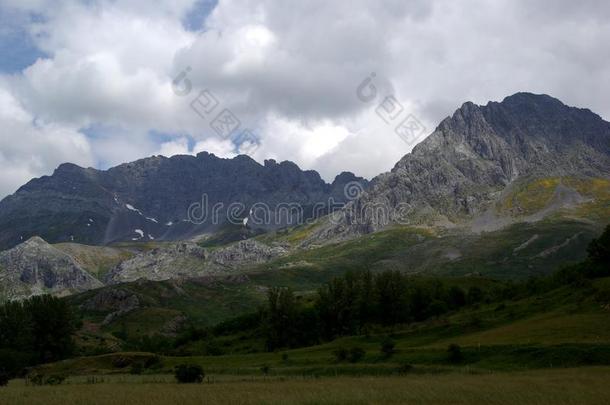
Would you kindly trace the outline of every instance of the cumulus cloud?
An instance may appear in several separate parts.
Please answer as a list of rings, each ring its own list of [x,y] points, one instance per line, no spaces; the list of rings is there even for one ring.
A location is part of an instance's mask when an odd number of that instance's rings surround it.
[[[0,0],[2,24],[18,24],[18,32],[26,32],[42,56],[16,74],[3,77],[3,107],[19,110],[20,120],[5,112],[2,117],[12,130],[1,135],[14,144],[13,149],[2,149],[0,171],[15,171],[14,180],[1,186],[0,195],[14,190],[26,178],[47,174],[60,159],[106,166],[152,154],[195,154],[203,149],[227,158],[246,151],[259,161],[268,158],[293,160],[306,169],[317,169],[328,181],[344,169],[370,177],[391,168],[413,146],[403,141],[375,111],[386,96],[393,95],[404,115],[413,114],[430,133],[439,121],[467,100],[482,104],[522,90],[550,94],[569,104],[590,108],[609,119],[610,55],[605,49],[610,38],[610,5],[595,1],[465,0],[457,3],[445,0],[353,0],[290,2],[275,0],[221,0],[216,4],[202,0],[157,1],[153,6],[145,0],[27,0]],[[234,137],[219,137],[210,124],[218,112],[227,109],[259,139],[243,143]],[[193,111],[190,102],[205,89],[219,105],[206,117]],[[52,136],[67,152],[57,153],[58,148],[17,146],[21,139],[40,138],[39,144],[49,143]],[[376,96],[363,100],[355,90],[369,76]],[[198,27],[184,22],[204,8],[211,11]],[[182,73],[190,93],[176,92],[171,82]],[[150,136],[151,131],[168,135],[163,141]],[[88,128],[103,128],[92,135]],[[14,167],[16,160],[30,163]]]
[[[6,84],[0,81],[0,142],[0,195],[5,195],[14,191],[20,186],[32,178],[43,173],[49,173],[60,164],[68,160],[87,167],[93,164],[93,159],[89,142],[85,136],[74,129],[60,126],[37,119],[24,109],[6,88]]]

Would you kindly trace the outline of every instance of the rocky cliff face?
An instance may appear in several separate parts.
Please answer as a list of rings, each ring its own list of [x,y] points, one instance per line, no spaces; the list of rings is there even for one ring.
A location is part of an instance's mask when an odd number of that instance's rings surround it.
[[[34,237],[10,250],[0,253],[0,298],[11,300],[47,293],[61,295],[84,291],[102,286],[102,283],[81,268],[72,257],[53,247],[38,237]]]
[[[38,235],[51,243],[72,242],[91,244],[104,244],[117,241],[184,240],[205,233],[212,232],[230,224],[235,224],[268,229],[293,224],[315,215],[325,215],[325,210],[315,210],[316,204],[327,201],[331,194],[342,201],[347,200],[339,190],[349,181],[367,182],[350,173],[339,176],[333,184],[326,184],[315,171],[302,171],[295,163],[269,160],[262,166],[245,155],[231,159],[222,159],[207,153],[201,153],[197,156],[153,157],[126,164],[104,171],[82,168],[72,164],[62,164],[52,175],[32,180],[12,195],[0,202],[0,249],[11,247],[32,236]],[[266,212],[258,214],[263,221],[247,221],[254,205]],[[286,204],[297,204],[301,210],[281,209]]]
[[[369,188],[362,196],[334,215],[331,222],[315,235],[313,240],[328,240],[373,232],[393,223],[437,225],[451,226],[466,223],[490,210],[508,188],[517,180],[557,176],[598,177],[608,178],[610,174],[610,124],[588,110],[569,107],[550,96],[518,93],[499,103],[491,102],[483,107],[467,102],[451,116],[443,121],[430,136],[399,161],[392,170],[373,179]]]
[[[151,250],[119,264],[108,274],[105,280],[106,284],[114,284],[142,279],[157,281],[172,279],[193,278],[223,275],[245,267],[263,263],[288,252],[283,246],[269,246],[253,240],[245,240],[224,247],[211,249],[203,248],[192,242],[180,242]]]

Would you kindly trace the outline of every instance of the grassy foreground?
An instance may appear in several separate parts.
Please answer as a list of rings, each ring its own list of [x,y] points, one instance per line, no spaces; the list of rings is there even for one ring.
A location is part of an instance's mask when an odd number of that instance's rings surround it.
[[[123,380],[111,378],[100,384],[85,384],[83,380],[68,380],[64,385],[32,387],[16,380],[0,391],[0,403],[13,404],[134,404],[202,404],[206,403],[257,404],[406,404],[572,404],[607,404],[610,397],[610,367],[591,367],[587,368],[545,370],[514,373],[501,373],[478,375],[469,374],[417,375],[407,375],[400,377],[379,377],[300,379],[238,379],[225,376],[215,382],[195,385],[180,385],[172,383],[170,377],[156,376],[140,376]]]

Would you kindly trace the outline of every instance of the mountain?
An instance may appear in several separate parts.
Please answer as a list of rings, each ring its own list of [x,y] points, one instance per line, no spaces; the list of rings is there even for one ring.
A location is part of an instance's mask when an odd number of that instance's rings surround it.
[[[247,223],[250,228],[274,229],[297,223],[325,214],[328,200],[331,196],[343,203],[346,199],[342,189],[350,182],[359,182],[365,188],[367,181],[350,173],[343,173],[331,184],[325,183],[316,171],[302,171],[295,163],[266,160],[263,166],[245,155],[230,159],[222,159],[204,152],[196,156],[152,157],[125,164],[103,171],[67,163],[59,166],[52,175],[34,179],[0,202],[0,248],[12,247],[32,236],[39,236],[51,243],[72,242],[98,245],[120,241],[183,240],[230,227],[242,227]]]
[[[570,107],[549,96],[518,92],[500,102],[491,102],[481,107],[468,101],[451,116],[442,121],[432,134],[399,161],[392,170],[373,179],[368,190],[341,211],[334,214],[329,222],[317,232],[309,242],[342,239],[377,231],[391,224],[422,225],[440,225],[444,227],[466,226],[475,231],[496,229],[514,222],[537,220],[557,210],[587,201],[582,192],[592,188],[591,181],[597,181],[606,192],[610,183],[610,124],[589,110]],[[549,204],[531,207],[526,204],[511,206],[524,189],[538,181],[541,188],[545,186],[541,179],[551,183]],[[532,187],[529,198],[540,192],[538,187]]]
[[[315,288],[320,281],[348,270],[389,268],[411,273],[463,275],[486,274],[508,279],[548,273],[560,265],[583,259],[586,245],[610,219],[610,124],[588,110],[569,107],[549,96],[518,93],[499,103],[491,102],[482,107],[468,102],[441,123],[431,135],[400,160],[392,170],[368,182],[348,172],[341,173],[332,184],[325,183],[315,171],[301,171],[294,163],[268,160],[263,166],[245,156],[225,160],[203,152],[197,156],[153,157],[102,171],[63,164],[52,175],[31,181],[0,203],[0,241],[9,246],[35,233],[60,243],[52,246],[36,237],[0,255],[0,281],[6,295],[12,298],[47,292],[66,294],[105,285],[111,286],[145,279],[155,281],[227,277],[236,277],[256,291],[293,280],[295,287]],[[345,207],[326,216],[327,202],[346,202]],[[210,215],[201,223],[186,220],[202,213],[216,212],[221,221]],[[86,246],[81,243],[104,244],[122,241],[111,246]],[[230,212],[236,221],[227,221]]]
[[[0,300],[9,299],[17,299],[47,293],[61,295],[84,291],[102,286],[103,284],[86,271],[69,255],[47,243],[39,237],[34,237],[12,249],[0,253]]]

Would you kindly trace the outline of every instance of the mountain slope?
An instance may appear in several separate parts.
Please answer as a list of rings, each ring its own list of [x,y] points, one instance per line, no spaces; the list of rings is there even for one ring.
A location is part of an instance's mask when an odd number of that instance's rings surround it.
[[[484,222],[494,222],[498,214],[495,208],[515,184],[556,176],[607,180],[610,176],[610,124],[589,110],[570,107],[549,96],[519,93],[505,99],[501,103],[491,102],[484,106],[466,103],[451,116],[443,121],[430,136],[399,161],[392,170],[373,179],[368,190],[341,212],[335,214],[329,224],[316,234],[312,241],[329,240],[374,232],[392,223],[453,226],[469,224],[473,219],[482,217]],[[579,203],[578,192],[568,190],[569,196],[555,208]],[[499,221],[499,227],[518,220]]]
[[[271,218],[258,224],[250,220],[250,227],[276,228],[327,213],[313,210],[316,204],[326,202],[329,197],[342,197],[345,184],[355,180],[366,186],[366,181],[349,173],[342,174],[331,184],[325,183],[316,171],[302,171],[295,163],[267,160],[263,166],[246,156],[239,156],[233,159],[222,159],[204,152],[196,156],[153,157],[118,166],[105,171],[82,168],[72,164],[62,164],[52,175],[32,180],[12,195],[0,202],[0,248],[10,247],[29,237],[37,235],[52,243],[63,242],[75,242],[89,244],[105,244],[118,241],[145,240],[183,240],[233,224],[241,225],[255,203],[264,211],[263,218]],[[283,211],[277,216],[278,207],[287,203],[297,203],[303,208],[299,211]]]

